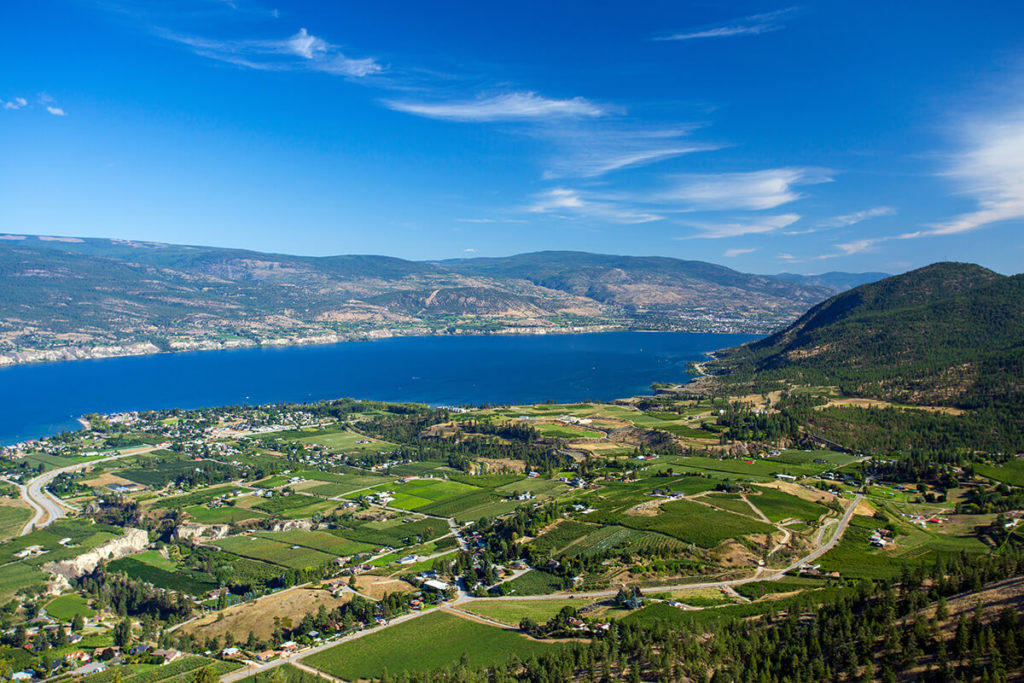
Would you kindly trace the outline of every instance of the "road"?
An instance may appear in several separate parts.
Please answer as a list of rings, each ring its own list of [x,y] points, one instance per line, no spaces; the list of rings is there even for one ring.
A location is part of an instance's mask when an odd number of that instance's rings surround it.
[[[153,446],[128,451],[115,455],[76,464],[46,472],[30,480],[26,485],[19,485],[21,498],[31,506],[35,512],[33,517],[21,531],[21,535],[25,535],[36,529],[42,528],[65,516],[64,505],[58,498],[49,492],[46,488],[58,475],[75,471],[100,463],[150,452],[156,450],[162,446]]]
[[[717,589],[728,588],[757,581],[776,581],[782,579],[787,573],[816,560],[833,548],[839,541],[863,496],[859,494],[846,509],[830,539],[815,550],[784,568],[767,574],[760,568],[751,576],[739,579],[649,587],[644,589],[649,592],[659,592],[694,589]],[[405,622],[436,610],[431,609],[405,614],[393,619],[383,626],[358,632],[341,638],[328,641],[310,649],[264,664],[251,663],[251,665],[222,676],[221,683],[230,683],[285,664],[291,664],[312,672],[312,668],[302,664],[301,660],[313,654]],[[598,598],[613,597],[618,593],[618,589],[607,591],[573,592],[531,596],[507,596],[491,598],[476,598],[461,592],[457,599],[441,605],[438,609],[465,614],[474,619],[493,623],[504,628],[510,627],[474,614],[469,615],[457,607],[476,600],[549,600],[569,597],[588,598]]]

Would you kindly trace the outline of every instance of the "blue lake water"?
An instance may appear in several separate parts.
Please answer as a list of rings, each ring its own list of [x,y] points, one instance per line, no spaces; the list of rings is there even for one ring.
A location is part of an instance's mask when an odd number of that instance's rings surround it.
[[[651,382],[676,382],[689,380],[686,363],[703,359],[705,353],[758,338],[754,335],[617,332],[577,335],[409,337],[328,345],[210,351],[18,366],[0,370],[0,444],[8,444],[80,427],[75,418],[89,412],[106,413],[132,410],[320,400],[344,397],[443,404],[566,402],[615,399],[648,392]]]

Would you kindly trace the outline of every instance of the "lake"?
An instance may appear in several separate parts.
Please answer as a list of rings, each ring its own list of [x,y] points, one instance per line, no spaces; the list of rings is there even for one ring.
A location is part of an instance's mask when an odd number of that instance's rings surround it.
[[[703,359],[705,353],[758,338],[753,335],[725,334],[614,332],[568,335],[401,337],[369,342],[351,342],[328,345],[208,351],[17,366],[0,370],[0,444],[9,444],[79,427],[75,418],[83,414],[180,407],[187,408],[245,403],[302,402],[344,397],[428,403],[432,405],[537,403],[542,401],[571,402],[620,398],[649,392],[650,383],[687,381],[686,363]]]

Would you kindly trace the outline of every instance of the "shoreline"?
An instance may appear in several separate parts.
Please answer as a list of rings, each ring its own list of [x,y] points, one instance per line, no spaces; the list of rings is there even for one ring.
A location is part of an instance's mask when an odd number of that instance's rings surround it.
[[[580,335],[616,332],[712,334],[740,334],[763,335],[767,332],[728,329],[721,330],[667,329],[663,330],[635,329],[620,325],[596,325],[585,327],[520,328],[510,327],[494,331],[467,331],[403,334],[390,330],[373,331],[355,336],[331,335],[289,339],[247,340],[240,342],[197,341],[175,348],[161,348],[150,342],[139,342],[117,345],[85,347],[71,346],[48,350],[32,349],[0,353],[0,372],[7,369],[25,366],[171,354],[248,349],[267,349],[303,346],[320,346],[353,342],[373,342],[387,339],[474,336],[519,336]],[[697,368],[707,361],[693,365]]]

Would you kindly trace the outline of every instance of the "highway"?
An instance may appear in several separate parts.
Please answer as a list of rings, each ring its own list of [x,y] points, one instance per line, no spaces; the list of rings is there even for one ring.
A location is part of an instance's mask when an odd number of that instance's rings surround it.
[[[153,446],[128,451],[111,456],[76,464],[46,472],[32,479],[25,485],[18,484],[21,498],[31,506],[35,512],[33,517],[21,531],[21,535],[25,535],[36,529],[42,528],[65,516],[64,505],[59,499],[48,491],[47,487],[58,475],[75,471],[100,463],[150,452],[157,449],[161,446]]]

